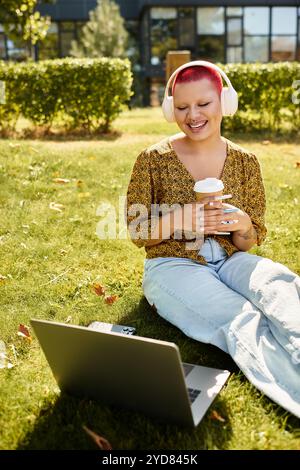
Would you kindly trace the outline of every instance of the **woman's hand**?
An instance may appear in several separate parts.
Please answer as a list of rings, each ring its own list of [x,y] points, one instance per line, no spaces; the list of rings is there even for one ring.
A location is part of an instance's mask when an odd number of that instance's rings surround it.
[[[212,204],[217,206],[216,209],[204,209],[204,234],[214,234],[221,231],[236,232],[240,235],[247,233],[252,226],[251,220],[248,214],[240,209],[230,204],[226,203],[222,203],[221,208],[218,208],[216,201]],[[223,211],[227,209],[232,209],[236,212],[227,213]],[[228,222],[230,223],[223,224],[220,222]]]
[[[173,212],[174,220],[173,218],[172,232],[175,238],[180,238],[183,234],[189,238],[191,233],[193,237],[201,238],[205,235],[212,234],[217,234],[220,232],[232,232],[232,241],[237,248],[241,251],[248,251],[257,241],[257,233],[248,214],[240,209],[230,204],[217,201],[214,196],[206,198],[200,202],[194,202],[183,206]],[[210,203],[210,208],[202,205]],[[235,211],[233,212],[226,212],[226,209]]]
[[[181,232],[186,234],[193,233],[194,235],[199,234],[215,233],[213,231],[221,230],[216,228],[222,220],[226,220],[222,207],[222,202],[215,199],[216,196],[209,196],[202,199],[201,202],[193,202],[185,205],[177,209],[173,212],[173,232]],[[216,209],[206,210],[206,206],[203,205],[209,203],[213,203]],[[224,224],[220,227],[224,231]]]

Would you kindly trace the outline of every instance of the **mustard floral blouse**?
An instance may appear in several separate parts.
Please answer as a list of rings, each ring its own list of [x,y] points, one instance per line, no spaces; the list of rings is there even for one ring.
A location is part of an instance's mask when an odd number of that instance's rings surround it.
[[[195,201],[195,194],[193,190],[195,180],[175,153],[169,137],[141,152],[135,161],[127,191],[125,211],[130,238],[137,246],[146,248],[146,258],[165,257],[178,257],[189,258],[202,264],[207,264],[205,258],[198,254],[200,248],[192,249],[190,244],[191,238],[184,238],[184,232],[181,239],[173,235],[168,239],[163,240],[160,244],[147,247],[146,243],[150,239],[159,218],[164,212],[162,208],[166,207],[168,212],[173,204],[184,205]],[[223,194],[231,194],[232,198],[225,201],[245,211],[250,217],[253,225],[257,232],[257,245],[261,245],[265,238],[267,231],[264,220],[266,205],[265,192],[259,163],[255,155],[226,139],[227,147],[227,153],[221,177],[224,185]],[[209,235],[204,235],[204,240],[208,237],[216,239],[225,250],[229,256],[240,250],[233,244],[231,235]],[[141,218],[136,210],[137,205],[142,204],[147,210]],[[157,212],[152,208],[157,206],[161,209]],[[139,224],[131,223],[138,218]],[[138,231],[139,237],[135,236]]]

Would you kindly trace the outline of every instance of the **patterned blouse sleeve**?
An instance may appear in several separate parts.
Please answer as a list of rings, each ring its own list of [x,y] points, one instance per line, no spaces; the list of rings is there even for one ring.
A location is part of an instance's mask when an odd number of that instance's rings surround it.
[[[126,205],[125,214],[127,226],[131,240],[135,244],[140,248],[145,246],[150,238],[156,227],[159,219],[158,214],[151,213],[152,204],[155,204],[155,191],[153,179],[151,171],[150,160],[151,153],[146,150],[139,154],[133,167],[127,191],[126,200]]]
[[[247,198],[247,202],[245,210],[250,217],[253,225],[257,233],[257,245],[261,245],[266,238],[267,230],[265,223],[266,200],[265,191],[260,165],[257,158],[254,154],[250,154],[250,159],[248,160],[247,177],[246,190]]]

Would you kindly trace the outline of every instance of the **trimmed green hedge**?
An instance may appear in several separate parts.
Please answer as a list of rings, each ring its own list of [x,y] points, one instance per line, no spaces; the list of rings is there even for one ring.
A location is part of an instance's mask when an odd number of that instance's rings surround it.
[[[293,103],[293,96],[300,99],[300,81],[297,85],[295,80],[300,80],[300,63],[296,62],[279,62],[281,63],[231,64],[223,65],[219,64],[227,74],[238,93],[239,99],[239,110],[234,117],[224,119],[223,123],[225,130],[248,131],[271,130],[275,131],[288,129],[298,131],[300,127],[300,104]],[[296,93],[298,88],[299,94]]]
[[[121,111],[125,103],[129,102],[131,95],[132,77],[129,60],[104,58],[98,59],[67,59],[25,63],[16,63],[0,62],[0,79],[6,82],[6,104],[0,104],[0,131],[13,130],[19,115],[24,116],[36,125],[51,127],[53,120],[59,116],[72,128],[77,128],[109,130],[111,124]],[[282,63],[252,64],[219,64],[228,75],[239,96],[239,110],[233,118],[227,118],[222,121],[224,130],[237,131],[298,131],[300,127],[300,104],[293,103],[292,97],[300,98],[300,82],[296,89],[293,85],[300,77],[300,64],[296,62],[280,62]]]
[[[45,125],[50,128],[55,117],[59,115],[66,115],[73,128],[83,127],[89,130],[98,129],[108,130],[112,122],[122,110],[124,104],[130,100],[131,94],[132,76],[129,60],[105,58],[95,59],[76,59],[69,58],[39,62],[15,63],[0,62],[0,80],[5,81],[6,93],[6,103],[0,105],[0,129],[14,129],[17,118],[21,115],[30,120],[36,125]]]

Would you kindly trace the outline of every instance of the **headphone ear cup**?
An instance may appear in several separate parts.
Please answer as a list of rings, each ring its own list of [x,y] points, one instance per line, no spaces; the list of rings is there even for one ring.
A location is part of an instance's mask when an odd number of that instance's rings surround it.
[[[230,116],[234,115],[238,108],[238,96],[236,91],[232,88],[225,87],[222,89],[221,96],[221,107],[223,116]]]
[[[163,115],[168,122],[175,122],[174,110],[173,97],[171,96],[166,96],[163,101],[162,106]]]

